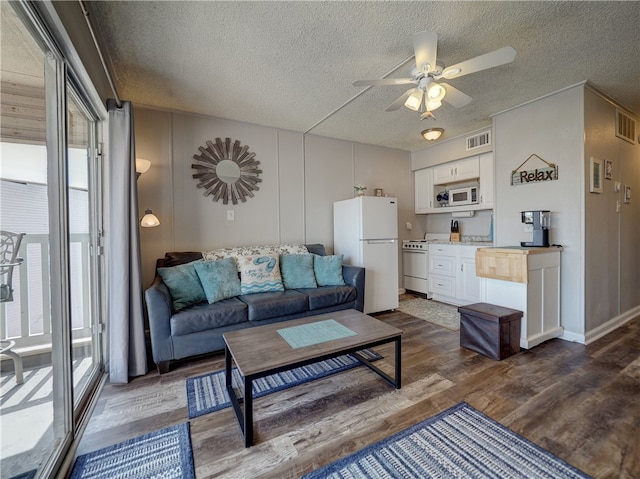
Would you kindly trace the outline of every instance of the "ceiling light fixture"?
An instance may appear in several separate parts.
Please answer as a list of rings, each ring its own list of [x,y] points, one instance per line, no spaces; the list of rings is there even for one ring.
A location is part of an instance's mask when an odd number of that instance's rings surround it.
[[[434,141],[440,138],[444,131],[444,129],[442,128],[431,128],[424,130],[420,133],[426,140],[430,141]]]

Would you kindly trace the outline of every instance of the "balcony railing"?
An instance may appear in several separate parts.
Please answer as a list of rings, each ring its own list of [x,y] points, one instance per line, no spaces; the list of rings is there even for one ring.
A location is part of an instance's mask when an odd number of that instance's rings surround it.
[[[13,278],[14,298],[12,302],[0,303],[0,338],[13,339],[17,350],[50,350],[51,338],[50,282],[58,280],[51,277],[49,267],[49,236],[45,234],[27,234],[23,238],[20,248],[19,256],[25,261],[14,270]],[[73,340],[91,338],[91,304],[89,234],[70,234],[70,265],[71,296],[70,303]]]

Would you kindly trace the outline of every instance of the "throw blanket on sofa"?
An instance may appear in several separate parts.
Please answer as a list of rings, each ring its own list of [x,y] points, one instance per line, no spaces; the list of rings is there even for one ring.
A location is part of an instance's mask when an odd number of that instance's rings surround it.
[[[305,254],[309,252],[306,246],[302,244],[280,244],[278,245],[250,246],[242,247],[236,247],[222,248],[202,253],[202,256],[205,261],[214,261],[232,257],[237,261],[240,256],[279,254]]]

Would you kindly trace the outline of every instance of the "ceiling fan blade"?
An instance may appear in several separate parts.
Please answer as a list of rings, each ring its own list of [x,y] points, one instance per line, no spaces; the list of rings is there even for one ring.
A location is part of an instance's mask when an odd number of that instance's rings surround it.
[[[445,68],[441,76],[447,79],[451,79],[509,63],[515,59],[516,51],[512,46],[507,46],[491,52],[490,52],[468,60]]]
[[[417,89],[413,88],[412,88],[408,90],[391,104],[387,107],[385,111],[394,111],[398,109],[402,106],[403,106],[409,96]]]
[[[429,73],[427,72],[436,69],[437,40],[437,34],[434,32],[423,31],[425,32],[420,32],[413,35],[413,43],[417,68],[424,73]],[[424,65],[428,63],[428,70],[424,71]]]
[[[438,83],[445,89],[446,93],[444,100],[456,108],[460,108],[465,106],[471,102],[472,98],[464,93],[448,84],[443,82]]]
[[[388,79],[364,80],[357,80],[352,83],[353,86],[377,86],[394,85],[413,84],[417,84],[417,82],[410,78],[390,78]]]

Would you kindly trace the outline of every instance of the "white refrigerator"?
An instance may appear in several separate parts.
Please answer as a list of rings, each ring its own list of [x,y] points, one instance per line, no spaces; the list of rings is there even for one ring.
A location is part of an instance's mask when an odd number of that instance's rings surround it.
[[[398,258],[399,252],[397,218],[397,198],[362,196],[334,203],[334,254],[344,255],[344,264],[365,267],[365,298],[364,313],[378,312],[398,308]]]

